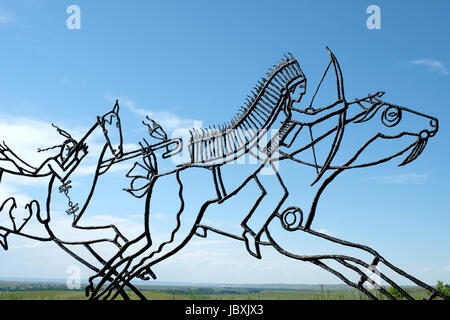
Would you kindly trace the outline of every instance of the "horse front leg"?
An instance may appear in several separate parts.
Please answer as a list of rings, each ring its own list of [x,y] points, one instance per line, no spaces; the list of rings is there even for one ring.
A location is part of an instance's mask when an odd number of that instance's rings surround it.
[[[277,251],[286,256],[293,259],[312,263],[333,274],[342,280],[346,284],[359,290],[371,299],[378,299],[375,295],[364,286],[366,282],[370,284],[388,299],[396,299],[381,284],[381,279],[394,288],[405,298],[411,300],[415,299],[409,293],[398,285],[386,272],[405,278],[431,293],[428,298],[431,299],[438,296],[446,300],[450,300],[450,297],[405,272],[391,263],[370,247],[350,242],[299,226],[286,226],[284,214],[279,215],[274,215],[271,220],[276,217],[279,218],[284,229],[291,232],[299,232],[311,240],[322,241],[326,245],[335,245],[336,249],[336,253],[330,254],[306,255],[295,254],[277,242],[267,226],[265,232],[270,243]],[[343,274],[338,266],[343,267],[344,271],[351,271],[352,279],[356,274],[356,280],[350,280],[349,276]],[[379,282],[373,280],[374,277],[378,278]],[[353,250],[351,254],[347,254],[349,250]]]
[[[105,241],[111,242],[115,245],[120,249],[129,241],[119,230],[115,225],[93,226],[80,226],[76,224],[71,225],[81,233],[78,234],[79,238],[78,239],[88,244]]]
[[[144,247],[135,254],[119,260],[114,264],[110,266],[106,274],[102,274],[103,278],[96,287],[91,287],[92,290],[91,299],[106,299],[110,298],[115,299],[120,291],[134,279],[138,278],[143,280],[156,279],[156,275],[152,271],[153,266],[167,259],[182,250],[196,234],[198,225],[202,217],[208,206],[219,201],[218,198],[204,202],[193,220],[189,218],[185,220],[179,218],[186,208],[182,204],[176,218],[179,222],[178,226],[172,233],[170,239],[159,244],[155,250],[151,251],[147,251],[151,246]],[[106,279],[119,270],[121,269],[115,279],[106,286],[102,288],[105,283]],[[179,229],[184,223],[187,228],[182,230]]]
[[[147,235],[144,233],[126,243],[115,255],[105,262],[102,268],[89,278],[89,283],[85,290],[86,292],[86,296],[90,296],[90,299],[95,300],[100,299],[100,296],[107,300],[114,290],[120,293],[125,285],[130,286],[131,284],[128,270],[134,260],[151,247],[151,240],[147,239]],[[146,298],[138,292],[134,292],[142,299]],[[98,279],[98,284],[93,283]],[[124,286],[119,285],[124,282]],[[102,289],[105,285],[107,289]]]

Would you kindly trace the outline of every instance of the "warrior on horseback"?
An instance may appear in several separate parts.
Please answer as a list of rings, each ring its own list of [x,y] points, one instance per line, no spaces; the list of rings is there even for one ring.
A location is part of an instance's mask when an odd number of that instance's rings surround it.
[[[93,127],[78,142],[68,132],[54,125],[58,133],[66,139],[62,143],[45,149],[38,149],[38,152],[44,152],[56,149],[60,150],[57,154],[46,159],[43,163],[36,167],[29,164],[21,158],[4,143],[0,148],[0,174],[5,178],[5,174],[27,178],[44,179],[48,182],[48,193],[46,199],[34,200],[35,207],[35,218],[45,227],[47,235],[43,241],[53,240],[62,246],[75,243],[94,243],[100,241],[110,241],[115,243],[119,241],[126,241],[114,226],[103,226],[86,228],[79,225],[79,221],[88,205],[97,181],[98,176],[106,172],[114,161],[122,157],[122,135],[118,116],[119,106],[117,100],[113,110],[98,118]],[[103,150],[100,150],[98,168],[92,176],[92,187],[85,188],[87,193],[86,198],[80,197],[76,203],[69,194],[72,188],[69,178],[78,168],[83,159],[91,152],[94,157],[95,150],[89,150],[90,139],[95,135],[91,134],[97,129],[101,129],[104,133],[105,143]],[[52,195],[63,193],[68,205],[66,213],[73,216],[72,227],[80,230],[78,240],[64,241],[65,233],[58,237],[56,230],[53,230],[51,221]],[[4,226],[0,226],[0,230],[4,232],[5,243],[3,247],[7,248],[6,241],[6,236],[11,233],[41,240],[41,238],[17,228],[8,229]],[[12,197],[4,201],[2,209],[8,201],[11,205],[10,214],[12,221],[14,217],[13,209],[17,207],[16,198]],[[108,236],[100,239],[92,232],[83,232],[90,229],[103,230]],[[104,167],[103,157],[107,154],[108,149],[113,156]],[[115,128],[108,132],[109,127]],[[28,208],[34,207],[27,203]],[[30,219],[33,212],[30,212]],[[45,210],[40,209],[45,206]]]
[[[150,135],[163,141],[152,146],[142,147],[144,165],[137,162],[126,176],[132,179],[131,188],[126,190],[138,198],[146,195],[145,218],[145,229],[142,234],[124,245],[123,249],[105,264],[101,271],[91,278],[87,291],[94,299],[114,297],[135,277],[146,280],[157,277],[152,269],[154,265],[164,261],[184,248],[194,236],[206,238],[209,231],[244,242],[249,253],[256,258],[261,258],[259,246],[268,246],[291,258],[312,263],[336,275],[346,283],[360,290],[371,298],[376,298],[362,286],[368,278],[353,262],[363,267],[374,267],[381,262],[390,269],[432,292],[432,296],[448,297],[392,265],[371,248],[325,235],[310,228],[315,215],[317,203],[323,191],[336,176],[348,169],[369,166],[388,161],[412,150],[401,165],[414,161],[423,150],[429,138],[436,134],[438,127],[437,119],[406,108],[386,103],[380,100],[381,92],[349,103],[345,100],[342,73],[335,56],[329,51],[331,59],[308,106],[301,108],[293,106],[305,95],[306,80],[296,60],[291,56],[285,59],[268,74],[268,78],[261,81],[240,114],[229,123],[218,128],[194,129],[186,146],[189,157],[188,161],[167,172],[158,172],[156,156],[152,150],[170,144],[176,147],[166,149],[164,156],[169,155],[171,151],[180,152],[183,145],[180,140],[169,140],[166,133],[154,121],[148,126]],[[285,250],[269,231],[269,225],[273,226],[281,221],[281,227],[290,232],[300,232],[348,247],[360,249],[360,254],[371,254],[372,260],[369,264],[361,259],[346,255],[297,255]],[[383,125],[390,130],[400,121],[402,112],[425,119],[423,127],[404,132],[400,131],[379,130],[362,145],[357,145],[356,150],[342,165],[336,165],[335,157],[342,142],[345,126],[357,127],[361,123],[376,121],[375,114],[380,113]],[[289,194],[275,164],[283,160],[292,160],[316,171],[311,185],[318,189],[309,192],[312,196],[308,218],[304,220],[302,210],[297,206],[283,207]],[[245,187],[254,181],[261,193],[241,222],[242,232],[228,232],[203,218],[208,208],[222,205],[238,194],[245,194]],[[417,141],[393,155],[367,163],[357,164],[358,156],[376,139],[397,139],[405,136],[417,137]],[[164,241],[152,239],[151,231],[155,217],[152,213],[154,202],[159,198],[170,199],[170,204],[179,205],[177,214],[169,217],[176,222],[174,229]],[[328,71],[333,69],[336,75],[337,99],[326,107],[314,107],[314,99]],[[249,171],[241,175],[245,179],[231,179],[228,171],[238,167],[231,164],[246,154],[259,160],[256,168],[250,165],[242,166]],[[336,261],[361,276],[359,282],[354,283],[325,262]],[[156,187],[161,179],[171,182],[176,186],[160,195]],[[312,129],[318,124],[323,125],[328,119],[332,127],[314,138]],[[195,189],[195,196],[200,199],[200,209],[190,201],[184,201],[188,189]],[[316,156],[316,148],[326,139],[328,151],[323,161]],[[262,181],[264,167],[270,167],[272,183],[265,187]],[[304,161],[302,157],[305,151],[313,153],[313,162]],[[184,175],[192,171],[196,173],[194,181],[185,180]],[[311,140],[298,147],[299,138],[308,136]],[[380,273],[383,280],[398,288],[390,278]],[[269,139],[264,139],[268,130],[276,130]],[[277,185],[281,187],[281,196],[273,192]],[[382,288],[377,288],[388,297],[393,298]],[[94,286],[94,279],[98,277],[100,282]],[[263,233],[268,240],[260,239]],[[260,206],[264,200],[266,207]],[[111,276],[113,281],[107,284]]]
[[[279,147],[289,148],[299,133],[306,134],[304,127],[309,128],[309,135],[313,126],[330,117],[337,115],[339,124],[336,133],[335,142],[326,162],[316,180],[317,182],[327,169],[335,154],[342,136],[346,105],[343,92],[342,76],[337,59],[327,47],[330,56],[330,61],[309,106],[303,109],[294,108],[294,103],[299,103],[306,91],[306,78],[297,61],[291,54],[268,71],[267,78],[262,78],[252,92],[238,114],[232,121],[221,126],[219,128],[195,129],[188,146],[191,160],[189,164],[201,165],[212,167],[219,198],[226,197],[228,188],[224,185],[222,172],[226,170],[227,165],[246,154],[260,161],[262,165],[270,168],[268,174],[265,170],[264,175],[270,174],[274,177],[273,181],[281,186],[283,191],[280,200],[270,199],[275,205],[272,211],[258,210],[259,203],[265,200],[267,192],[259,177],[262,172],[257,172],[253,175],[253,179],[262,191],[261,196],[241,224],[244,230],[243,234],[248,252],[257,258],[261,257],[258,243],[268,217],[279,209],[288,194],[275,165]],[[338,90],[338,100],[330,106],[315,109],[312,105],[315,95],[331,65],[335,71]]]
[[[127,176],[132,178],[131,187],[127,190],[135,196],[140,197],[146,194],[148,203],[152,198],[153,188],[158,179],[176,175],[180,190],[181,207],[176,216],[177,222],[169,240],[163,243],[152,252],[146,253],[153,243],[150,236],[151,220],[153,216],[150,211],[150,205],[146,205],[146,230],[143,235],[126,245],[122,253],[109,261],[100,275],[108,269],[114,270],[121,264],[135,277],[147,278],[154,275],[150,268],[143,268],[139,274],[132,272],[149,261],[154,264],[175,253],[180,247],[170,250],[168,244],[183,246],[194,235],[205,236],[208,228],[199,223],[208,205],[214,203],[221,205],[238,193],[253,180],[262,192],[251,209],[241,222],[242,234],[239,238],[244,241],[247,251],[253,256],[260,259],[260,238],[270,217],[277,213],[289,194],[277,169],[278,147],[281,145],[288,146],[287,138],[293,136],[293,141],[303,126],[311,126],[337,114],[340,123],[347,106],[339,88],[338,93],[338,103],[317,110],[310,106],[304,110],[294,108],[292,104],[300,102],[306,90],[306,79],[297,61],[291,54],[268,72],[267,77],[259,81],[247,103],[230,123],[207,129],[193,129],[186,148],[189,153],[189,160],[172,171],[161,173],[157,173],[156,156],[152,153],[143,158],[144,165],[137,162]],[[193,225],[190,233],[175,241],[180,225],[180,218],[184,210],[183,189],[180,174],[192,167],[205,169],[211,173],[215,199],[204,204],[196,217],[187,225]],[[240,167],[246,170],[244,182],[230,179],[227,171],[238,168],[232,163],[247,154],[259,161],[256,166],[250,164]],[[143,248],[128,250],[137,252],[113,265],[114,261],[125,255],[129,246],[137,245],[145,237],[147,241]],[[342,84],[339,74],[340,68],[333,54],[329,51],[331,60],[327,70],[332,65],[336,72],[338,86]],[[145,257],[134,268],[130,263],[140,255]],[[342,124],[336,133],[337,141],[342,133]],[[300,114],[301,121],[293,120],[293,114]],[[147,180],[143,187],[138,187],[137,181]],[[153,128],[163,129],[152,120]],[[143,169],[147,170],[147,174],[136,174]],[[334,156],[333,150],[329,156],[329,164]],[[281,192],[273,192],[277,185]],[[165,132],[163,141],[169,141]],[[263,203],[271,208],[264,207]]]

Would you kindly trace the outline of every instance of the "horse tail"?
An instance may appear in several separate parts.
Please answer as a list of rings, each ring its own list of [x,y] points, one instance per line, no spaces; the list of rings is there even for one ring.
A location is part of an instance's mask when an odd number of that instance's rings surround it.
[[[16,202],[14,197],[10,197],[3,202],[0,207],[0,215],[8,202],[9,203],[10,203],[8,211],[9,216],[12,223],[11,214],[12,210],[17,207]],[[5,251],[8,250],[7,236],[11,233],[6,229],[1,228],[0,231],[2,231],[2,233],[0,233],[0,244],[1,246]]]
[[[0,244],[1,246],[5,251],[8,250],[7,236],[9,235],[9,232],[4,233],[6,234],[0,234]]]
[[[164,242],[162,242],[156,250],[150,253],[151,254],[144,259],[151,259],[154,255],[155,255],[161,252],[165,246],[173,242],[174,242],[176,233],[178,232],[181,226],[181,215],[184,211],[185,204],[183,196],[183,185],[180,178],[180,171],[176,171],[176,178],[179,185],[179,190],[178,195],[181,202],[180,207],[180,208],[177,213],[176,218],[176,226],[174,230],[172,231],[170,239]]]

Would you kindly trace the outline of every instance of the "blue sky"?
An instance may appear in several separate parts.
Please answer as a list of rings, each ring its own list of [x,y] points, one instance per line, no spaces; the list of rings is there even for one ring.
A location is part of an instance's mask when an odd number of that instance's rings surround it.
[[[53,122],[79,136],[99,115],[109,111],[116,97],[120,101],[125,143],[131,148],[147,135],[140,120],[148,113],[170,132],[179,127],[193,126],[194,119],[207,125],[220,123],[232,117],[258,79],[287,52],[291,52],[298,60],[308,79],[308,93],[312,92],[329,60],[324,46],[329,46],[338,58],[343,71],[348,100],[381,90],[386,92],[385,100],[440,118],[440,129],[419,159],[404,167],[397,167],[398,161],[345,174],[331,185],[321,204],[321,213],[315,222],[314,228],[341,238],[369,245],[398,266],[432,284],[440,279],[450,283],[450,183],[450,171],[447,165],[449,139],[450,63],[448,1],[344,1],[151,1],[70,1],[16,0],[0,2],[0,106],[1,138],[31,159],[43,156],[34,154],[34,148],[46,146],[58,137],[49,124]],[[269,249],[264,249],[262,262],[247,255],[242,245],[213,235],[208,240],[196,240],[181,253],[155,270],[162,281],[260,283],[278,282],[295,283],[339,283],[337,279],[304,263],[289,261]],[[52,245],[31,243],[28,239],[11,238],[11,250],[0,253],[0,277],[65,278],[67,266],[74,263]],[[124,181],[122,168],[109,176],[110,184],[97,195],[98,212],[92,219],[114,220],[133,232],[141,227],[139,218],[143,212],[143,202],[131,202],[128,195],[120,190]],[[81,30],[66,29],[66,8],[73,3],[81,7]],[[381,30],[370,30],[366,27],[367,7],[373,3],[381,8]],[[8,186],[2,181],[4,192],[16,192],[26,197],[34,187],[15,181]],[[297,252],[319,248],[307,242],[300,243],[292,233],[285,238]],[[114,200],[110,209],[101,203],[105,196]],[[168,232],[161,212],[161,227],[156,233]],[[223,224],[232,222],[221,216]],[[83,276],[88,278],[89,272],[83,269]],[[42,190],[42,184],[33,190]],[[296,168],[286,168],[288,173]]]

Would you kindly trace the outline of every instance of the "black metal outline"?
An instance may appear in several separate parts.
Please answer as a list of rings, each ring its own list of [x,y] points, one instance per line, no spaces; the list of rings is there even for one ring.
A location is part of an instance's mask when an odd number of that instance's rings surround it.
[[[206,238],[210,231],[245,243],[248,253],[261,260],[260,246],[269,246],[286,256],[293,259],[312,263],[335,275],[347,284],[359,290],[372,299],[376,299],[375,295],[364,287],[364,283],[372,281],[363,270],[382,264],[389,269],[431,292],[430,299],[438,297],[449,300],[448,296],[394,266],[371,248],[327,235],[311,229],[320,197],[325,188],[341,173],[346,170],[371,166],[386,162],[410,152],[399,166],[406,165],[419,157],[428,142],[438,131],[438,120],[425,114],[379,100],[385,93],[381,92],[348,102],[345,97],[342,71],[336,57],[327,47],[330,60],[308,106],[303,109],[295,108],[293,103],[299,103],[306,91],[306,78],[298,63],[291,54],[273,67],[254,89],[246,104],[232,121],[216,127],[192,130],[190,139],[184,151],[189,152],[189,161],[167,172],[159,173],[156,151],[163,151],[161,158],[166,159],[183,151],[183,142],[181,138],[169,139],[167,134],[157,122],[147,117],[148,123],[143,121],[151,138],[158,141],[151,145],[145,138],[137,151],[124,152],[118,100],[113,110],[98,118],[96,122],[80,141],[76,141],[69,133],[55,126],[59,134],[66,138],[63,144],[45,149],[38,152],[60,148],[59,154],[49,158],[39,167],[33,167],[21,159],[4,143],[0,147],[0,160],[13,165],[13,169],[2,168],[0,172],[31,177],[50,177],[49,190],[45,212],[41,212],[41,206],[36,199],[25,206],[30,215],[18,223],[13,213],[17,205],[14,196],[7,199],[0,205],[0,213],[7,207],[13,228],[0,227],[0,243],[4,249],[8,250],[7,235],[14,234],[41,241],[53,241],[74,258],[97,273],[90,280],[85,292],[93,299],[129,298],[125,286],[137,294],[139,298],[145,299],[144,295],[130,282],[136,278],[147,280],[157,278],[151,267],[177,253],[195,236]],[[143,233],[134,239],[125,239],[115,225],[83,227],[78,224],[90,201],[99,177],[107,172],[114,164],[139,157],[143,160],[136,161],[126,175],[131,180],[130,188],[123,189],[136,198],[146,197],[144,216],[145,222]],[[153,188],[160,177],[174,175],[178,185],[177,192],[181,207],[176,215],[177,223],[168,240],[150,253],[152,242],[149,224],[150,204]],[[339,149],[346,126],[364,123],[375,118],[381,109],[380,122],[388,128],[393,128],[400,122],[404,113],[410,113],[429,119],[429,126],[418,132],[402,132],[391,135],[377,133],[363,145],[341,166],[331,165]],[[180,226],[180,216],[186,206],[183,194],[184,186],[180,173],[191,168],[200,168],[210,171],[213,184],[217,197],[203,203],[189,233],[175,248],[168,252],[163,251],[166,244],[173,243]],[[345,246],[359,249],[374,256],[370,264],[354,257],[342,255],[297,255],[283,249],[271,234],[268,226],[277,219],[287,232],[302,232]],[[220,204],[235,196],[250,182],[256,183],[261,193],[242,223],[242,235],[231,234],[202,223],[202,218],[207,208],[212,204]],[[275,163],[287,160],[303,165],[313,167],[318,175],[311,185],[320,184],[305,220],[303,210],[297,206],[289,206],[282,210],[289,193],[276,167]],[[115,235],[112,239],[95,239],[91,241],[67,242],[55,236],[50,226],[51,214],[50,210],[52,187],[57,180],[62,183],[58,190],[68,198],[68,208],[66,213],[74,216],[73,228],[87,230],[111,229]],[[97,128],[102,129],[105,139],[105,144],[100,154],[90,193],[85,202],[73,204],[69,194],[71,187],[69,177],[88,153],[87,139]],[[270,167],[282,191],[282,195],[260,230],[252,230],[247,224],[269,192],[258,177],[264,167]],[[377,139],[396,139],[404,136],[412,136],[418,138],[415,142],[393,155],[368,163],[354,164],[363,151]],[[262,162],[235,190],[227,190],[222,178],[221,167],[235,161],[246,153]],[[314,100],[329,70],[335,71],[337,98],[333,104],[318,108],[314,106]],[[67,248],[68,244],[82,244],[104,266],[99,270]],[[28,235],[21,230],[34,215],[47,230],[49,237],[43,238]],[[106,240],[117,245],[118,253],[107,261],[89,245]],[[326,261],[334,261],[358,274],[361,279],[356,283],[351,281],[338,271],[327,265]],[[319,163],[316,153],[316,144],[328,137],[332,138],[331,147],[323,163]],[[321,135],[315,137],[312,128],[333,117],[337,120],[336,126]],[[300,148],[291,150],[299,134],[305,134],[305,129],[312,142]],[[380,271],[379,276],[402,293],[405,298],[413,299],[410,295]],[[111,126],[119,132],[119,143],[114,145],[109,136],[108,130]],[[304,161],[297,157],[302,151],[311,150],[314,163]],[[360,112],[350,118],[346,118],[349,107],[360,107]],[[276,135],[268,140],[263,137],[271,129],[275,128],[281,124]],[[144,239],[144,244],[132,254],[127,255],[129,249]],[[375,288],[389,299],[396,299],[382,287]],[[143,186],[136,186],[137,182],[143,181]],[[263,234],[269,240],[261,241]],[[106,159],[108,151],[112,156]]]

